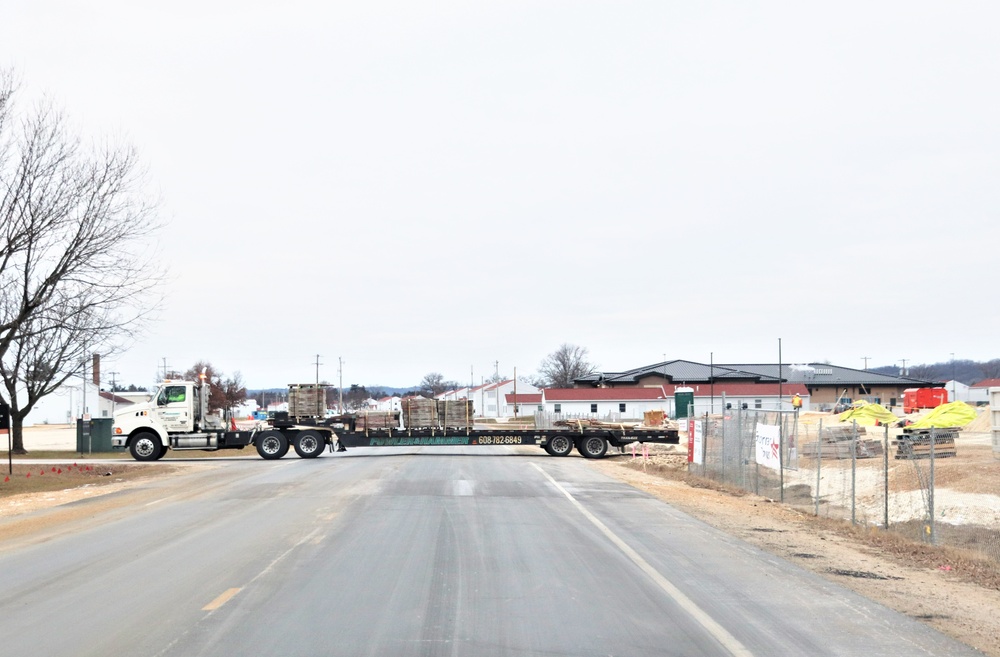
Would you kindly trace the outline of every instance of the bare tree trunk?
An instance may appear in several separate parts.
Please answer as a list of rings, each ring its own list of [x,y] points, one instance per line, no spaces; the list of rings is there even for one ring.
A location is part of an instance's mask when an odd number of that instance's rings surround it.
[[[11,436],[12,444],[11,453],[15,455],[24,455],[28,453],[24,447],[23,442],[23,423],[25,414],[17,413],[11,413]]]

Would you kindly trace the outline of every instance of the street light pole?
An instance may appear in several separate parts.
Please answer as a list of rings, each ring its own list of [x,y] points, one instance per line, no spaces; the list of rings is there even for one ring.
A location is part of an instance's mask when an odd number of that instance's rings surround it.
[[[957,401],[957,387],[956,374],[955,353],[951,351],[952,373],[952,397],[950,401]]]

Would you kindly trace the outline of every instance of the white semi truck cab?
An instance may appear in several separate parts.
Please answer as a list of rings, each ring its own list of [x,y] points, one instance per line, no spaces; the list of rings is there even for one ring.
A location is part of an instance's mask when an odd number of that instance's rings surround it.
[[[112,446],[119,449],[128,448],[135,460],[158,460],[169,449],[219,449],[219,439],[226,429],[220,416],[209,414],[207,406],[209,391],[208,382],[203,379],[199,382],[166,380],[155,390],[149,401],[134,404],[115,413],[112,434]]]

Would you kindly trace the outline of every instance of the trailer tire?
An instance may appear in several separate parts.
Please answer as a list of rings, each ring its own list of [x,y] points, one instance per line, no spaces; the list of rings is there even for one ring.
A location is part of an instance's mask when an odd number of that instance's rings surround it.
[[[545,446],[545,450],[552,456],[566,456],[570,454],[574,446],[573,442],[569,436],[557,435],[549,438]]]
[[[577,449],[584,457],[593,459],[602,458],[606,454],[608,447],[608,442],[605,438],[598,436],[588,436],[578,439],[576,445]]]
[[[287,439],[280,431],[263,431],[256,439],[255,444],[258,454],[263,458],[267,460],[276,460],[282,458],[287,452],[289,448]]]
[[[151,432],[140,432],[133,437],[129,445],[129,449],[133,458],[138,461],[154,461],[159,459],[166,451],[163,446],[158,435]]]
[[[311,430],[306,430],[298,433],[293,442],[294,449],[300,458],[316,458],[322,453],[325,447],[325,440],[323,436],[319,431]]]

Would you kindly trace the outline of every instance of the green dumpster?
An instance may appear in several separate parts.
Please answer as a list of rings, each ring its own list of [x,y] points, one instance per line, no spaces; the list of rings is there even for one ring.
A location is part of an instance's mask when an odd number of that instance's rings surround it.
[[[112,452],[112,436],[113,418],[93,418],[86,422],[81,419],[77,419],[77,451],[81,453],[102,452]]]

